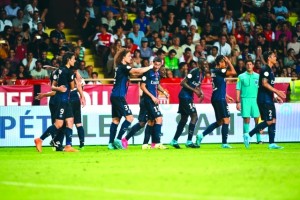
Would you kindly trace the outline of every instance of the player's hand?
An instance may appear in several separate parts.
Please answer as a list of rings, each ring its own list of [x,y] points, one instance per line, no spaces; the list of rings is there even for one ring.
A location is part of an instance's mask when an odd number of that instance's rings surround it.
[[[284,102],[283,99],[278,96],[275,98],[276,102],[279,102],[277,103],[282,104]]]
[[[241,111],[241,104],[239,103],[236,104],[236,109],[239,111]]]
[[[159,104],[159,99],[153,96],[152,99],[152,100],[155,104]]]
[[[86,100],[84,96],[80,98],[81,105],[83,108],[86,104]]]
[[[168,99],[170,95],[165,91],[163,92],[165,93],[163,93],[167,99]]]
[[[282,91],[277,91],[276,95],[277,93],[278,97],[282,98],[281,99],[281,100],[286,98],[286,94]]]
[[[61,92],[66,92],[67,90],[67,88],[63,85],[62,85],[58,87],[58,91]]]
[[[229,103],[235,102],[233,101],[235,100],[231,97],[227,95],[226,94],[226,98]]]
[[[39,95],[35,96],[36,101],[37,100],[41,100],[44,96],[43,93],[36,93]]]

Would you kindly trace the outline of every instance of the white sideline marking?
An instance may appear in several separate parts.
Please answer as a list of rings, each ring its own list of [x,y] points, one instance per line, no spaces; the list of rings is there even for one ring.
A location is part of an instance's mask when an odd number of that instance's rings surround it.
[[[234,196],[228,197],[212,195],[201,195],[201,193],[197,194],[172,193],[160,192],[136,191],[138,190],[124,190],[118,189],[104,188],[102,189],[94,187],[74,186],[69,185],[49,184],[41,184],[29,183],[19,182],[5,181],[1,181],[0,184],[4,185],[13,186],[18,186],[34,188],[43,188],[64,189],[72,190],[91,191],[96,191],[117,194],[129,195],[144,196],[162,197],[166,198],[183,199],[201,199],[199,198],[206,200],[253,200],[256,198],[246,197],[248,198],[242,197],[232,197]]]

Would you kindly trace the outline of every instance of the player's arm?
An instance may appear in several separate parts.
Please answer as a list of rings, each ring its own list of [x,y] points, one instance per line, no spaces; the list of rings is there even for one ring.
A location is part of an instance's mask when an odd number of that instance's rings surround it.
[[[45,97],[48,97],[53,96],[57,93],[54,91],[50,91],[52,92],[42,93],[36,93],[38,94],[35,98],[36,100],[40,100]]]
[[[75,78],[74,80],[76,84],[78,92],[80,96],[80,101],[82,106],[84,107],[86,105],[86,101],[83,93],[83,89],[82,80],[84,80],[80,77],[79,79]]]
[[[237,74],[234,67],[229,59],[225,56],[224,59],[225,61],[229,67],[229,68],[226,72],[226,76],[236,76]]]
[[[232,102],[234,102],[234,99],[230,96],[227,94],[226,93],[226,97],[227,101],[231,103]]]
[[[281,100],[285,98],[286,98],[286,96],[284,92],[276,89],[277,88],[272,87],[268,82],[268,79],[266,78],[262,78],[262,86],[270,91],[271,91],[276,94],[275,97],[276,97],[276,95],[280,98],[281,98]]]
[[[187,84],[187,79],[185,78],[181,81],[180,85],[185,88],[189,90],[190,90],[196,94],[199,98],[204,96],[200,86],[202,85],[199,85],[199,88],[193,88]]]
[[[147,88],[146,87],[146,83],[141,83],[141,87],[140,85],[142,91],[151,98],[154,103],[156,104],[160,103],[159,102],[158,98],[157,98],[151,94]]]
[[[236,89],[236,109],[240,111],[241,109],[241,103],[240,94],[240,90],[238,89]]]
[[[161,92],[168,98],[169,96],[168,92],[159,84],[158,86],[158,90]]]
[[[55,79],[52,83],[51,89],[52,91],[61,92],[66,92],[67,90],[67,88],[63,85],[62,85],[58,87],[57,85],[57,81]]]
[[[149,65],[151,66],[140,68],[131,68],[131,70],[129,72],[131,76],[138,76],[142,75],[146,72],[153,68],[153,65]]]

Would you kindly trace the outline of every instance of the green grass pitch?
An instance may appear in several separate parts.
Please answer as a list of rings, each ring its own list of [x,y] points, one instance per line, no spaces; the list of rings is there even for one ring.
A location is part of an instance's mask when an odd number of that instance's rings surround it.
[[[85,150],[77,153],[53,152],[50,147],[44,147],[42,153],[37,153],[34,147],[18,148],[0,148],[0,198],[4,200],[13,199],[23,200],[28,199],[68,199],[72,200],[77,199],[139,200],[156,199],[189,200],[193,199],[206,200],[295,200],[300,200],[300,143],[286,143],[281,145],[286,147],[282,150],[267,150],[267,144],[260,145],[252,144],[250,149],[246,150],[242,144],[233,144],[234,149],[221,149],[219,144],[203,144],[200,149],[187,149],[182,145],[182,149],[152,150],[141,150],[141,146],[129,146],[129,150],[121,150],[109,151],[106,146],[87,146]]]

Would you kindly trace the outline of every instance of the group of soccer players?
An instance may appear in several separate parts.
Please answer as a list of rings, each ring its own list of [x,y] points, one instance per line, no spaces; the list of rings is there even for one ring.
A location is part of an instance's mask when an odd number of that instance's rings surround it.
[[[128,140],[138,131],[146,125],[144,142],[141,149],[167,149],[160,141],[162,124],[162,114],[159,108],[158,92],[162,92],[168,99],[169,94],[160,84],[160,77],[159,70],[162,64],[162,60],[158,57],[154,58],[153,62],[149,67],[139,68],[131,68],[130,65],[132,59],[130,51],[123,49],[116,54],[115,59],[116,68],[115,71],[115,80],[110,99],[112,107],[112,122],[110,128],[110,134],[108,146],[110,150],[128,148]],[[243,118],[243,138],[245,147],[249,149],[251,137],[255,134],[259,135],[259,132],[268,127],[269,141],[269,149],[282,149],[283,147],[277,145],[274,141],[276,129],[276,113],[274,101],[282,103],[285,96],[284,92],[274,88],[274,82],[275,78],[273,73],[272,68],[276,62],[276,53],[269,51],[262,54],[267,63],[261,70],[259,75],[252,71],[254,66],[252,60],[247,60],[246,65],[247,71],[238,76],[236,101],[238,110],[240,110]],[[204,137],[218,127],[222,126],[221,130],[222,136],[222,143],[221,147],[227,149],[232,147],[227,143],[228,131],[230,120],[230,114],[227,102],[234,100],[226,94],[226,77],[231,77],[236,75],[236,71],[228,58],[219,54],[216,59],[216,67],[211,70],[213,85],[213,90],[211,102],[215,112],[216,122],[210,124],[204,132],[197,134],[195,143],[191,142],[194,134],[195,125],[198,119],[197,111],[193,102],[193,94],[197,95],[200,99],[204,98],[201,88],[202,77],[200,68],[196,68],[190,71],[188,75],[182,80],[181,84],[182,88],[179,94],[179,107],[178,112],[181,117],[174,137],[169,144],[175,148],[179,148],[178,139],[181,135],[189,117],[188,136],[185,146],[188,148],[199,148]],[[42,135],[41,137],[34,140],[37,150],[42,152],[42,141],[51,134],[52,139],[50,144],[58,150],[63,150],[69,152],[78,151],[72,147],[72,127],[75,122],[80,140],[80,147],[84,147],[84,132],[81,122],[81,104],[85,105],[84,97],[82,93],[81,78],[78,74],[71,69],[75,61],[74,55],[67,53],[64,58],[64,66],[54,71],[52,77],[52,93],[40,95],[39,98],[46,96],[52,96],[49,104],[53,123]],[[131,111],[126,101],[126,96],[129,78],[131,76],[142,76],[140,87],[143,92],[140,102],[139,122],[133,126],[124,138],[122,138],[134,119]],[[256,123],[255,128],[249,132],[249,126],[250,118],[254,118]],[[122,117],[126,117],[121,126],[117,136],[117,130]],[[62,148],[63,135],[66,135],[66,146]],[[152,145],[148,144],[151,136],[152,138]],[[262,118],[262,122],[258,123],[258,118]],[[258,142],[262,141],[257,135]]]

